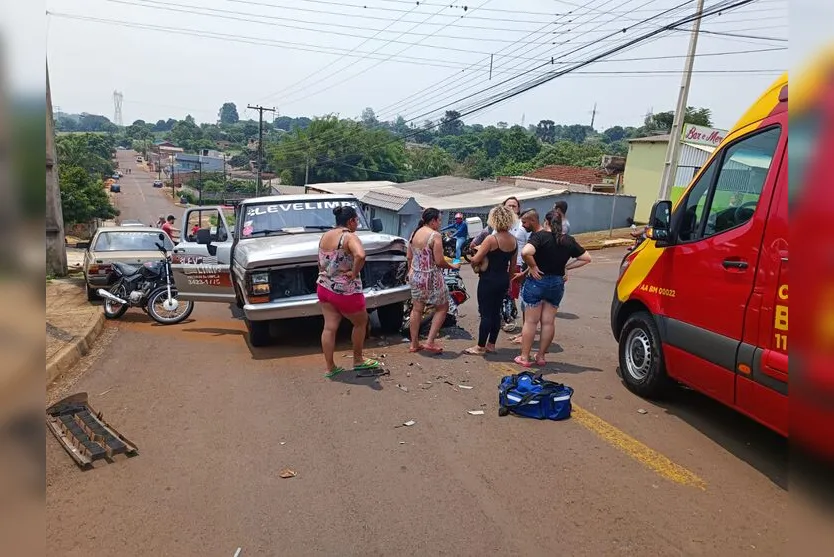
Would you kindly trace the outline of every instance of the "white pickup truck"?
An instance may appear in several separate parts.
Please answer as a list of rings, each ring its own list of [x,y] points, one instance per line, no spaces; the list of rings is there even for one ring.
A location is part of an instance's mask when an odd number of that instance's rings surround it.
[[[251,346],[262,346],[271,342],[270,322],[276,320],[321,315],[316,292],[316,281],[318,274],[318,244],[323,233],[334,226],[333,208],[340,205],[356,206],[361,224],[357,232],[366,250],[366,262],[361,274],[368,310],[377,312],[382,329],[393,332],[400,329],[403,320],[404,302],[411,296],[407,280],[406,242],[403,238],[380,233],[382,226],[378,219],[368,223],[355,197],[342,195],[308,194],[250,198],[239,204],[232,216],[225,207],[194,207],[186,210],[182,222],[182,242],[175,247],[172,256],[172,265],[180,299],[209,302],[234,303],[242,309]]]

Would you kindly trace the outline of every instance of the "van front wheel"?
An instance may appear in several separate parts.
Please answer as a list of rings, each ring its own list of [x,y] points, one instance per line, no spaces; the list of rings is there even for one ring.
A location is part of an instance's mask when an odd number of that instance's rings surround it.
[[[622,378],[628,389],[641,397],[650,398],[659,398],[663,396],[671,383],[666,373],[661,341],[657,326],[651,314],[643,310],[630,316],[623,327],[619,340],[619,362]]]

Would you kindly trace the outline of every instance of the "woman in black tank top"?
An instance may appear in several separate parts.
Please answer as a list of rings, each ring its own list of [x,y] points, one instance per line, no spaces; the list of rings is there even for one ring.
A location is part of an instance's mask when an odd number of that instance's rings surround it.
[[[503,206],[497,206],[491,210],[488,219],[488,224],[496,232],[486,238],[471,261],[473,268],[481,268],[477,294],[480,316],[480,322],[477,346],[465,350],[467,354],[480,355],[494,351],[501,324],[500,312],[504,296],[509,288],[511,263],[515,262],[518,247],[516,238],[509,232],[515,222],[516,216],[511,210]]]

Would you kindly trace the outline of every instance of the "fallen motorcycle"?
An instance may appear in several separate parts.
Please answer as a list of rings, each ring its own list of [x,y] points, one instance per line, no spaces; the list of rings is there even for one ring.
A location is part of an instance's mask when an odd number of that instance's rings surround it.
[[[104,316],[109,319],[118,319],[131,307],[138,307],[147,313],[158,323],[167,325],[179,323],[188,318],[193,310],[195,304],[191,301],[180,302],[177,298],[177,290],[173,280],[171,265],[171,257],[162,244],[164,237],[160,232],[160,242],[155,244],[164,256],[160,261],[148,262],[139,267],[118,262],[112,263],[112,271],[109,280],[112,284],[109,289],[98,289],[97,294],[104,299]]]
[[[444,322],[442,326],[444,328],[456,326],[459,313],[459,307],[469,299],[464,282],[458,269],[443,269],[444,280],[448,291],[449,308]],[[434,306],[427,305],[424,309],[420,329],[421,334],[427,334],[433,317],[435,312]],[[410,326],[412,307],[412,302],[409,298],[405,303],[404,321],[400,332],[407,337],[410,333]]]

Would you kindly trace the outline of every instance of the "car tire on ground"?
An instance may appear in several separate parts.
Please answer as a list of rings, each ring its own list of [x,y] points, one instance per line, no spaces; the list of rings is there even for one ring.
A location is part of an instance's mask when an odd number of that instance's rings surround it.
[[[668,390],[672,383],[666,372],[661,340],[658,328],[652,315],[644,310],[635,313],[628,318],[620,334],[618,351],[621,376],[627,388],[634,393],[644,398],[661,398]]]
[[[90,287],[89,284],[85,283],[85,291],[87,298],[88,302],[95,302],[100,300],[100,298],[96,292],[96,289]]]
[[[380,327],[383,332],[392,333],[398,332],[402,328],[404,317],[404,303],[397,303],[377,308],[378,317],[380,322]]]
[[[249,344],[254,347],[261,347],[269,345],[271,342],[271,336],[270,332],[269,321],[251,321],[245,318],[245,323],[247,328]]]

